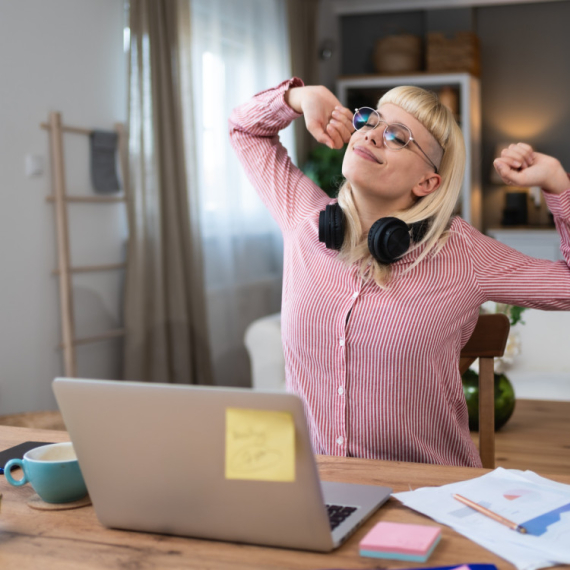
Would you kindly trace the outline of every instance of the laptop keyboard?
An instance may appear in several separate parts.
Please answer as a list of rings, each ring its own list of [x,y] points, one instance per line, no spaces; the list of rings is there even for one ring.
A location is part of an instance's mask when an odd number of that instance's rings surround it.
[[[331,530],[333,530],[355,511],[357,510],[357,507],[353,507],[340,505],[326,504],[327,512],[328,510],[329,521],[331,526]]]

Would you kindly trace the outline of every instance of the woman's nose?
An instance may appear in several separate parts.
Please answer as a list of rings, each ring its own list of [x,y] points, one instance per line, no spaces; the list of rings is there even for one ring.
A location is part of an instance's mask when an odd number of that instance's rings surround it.
[[[373,144],[376,146],[377,146],[376,136],[374,132],[375,131],[371,132],[366,135],[365,136],[365,140],[368,141],[368,140]]]

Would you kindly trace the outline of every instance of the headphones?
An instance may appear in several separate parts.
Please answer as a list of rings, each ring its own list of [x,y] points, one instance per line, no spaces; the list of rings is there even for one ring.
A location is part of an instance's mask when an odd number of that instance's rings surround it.
[[[388,265],[396,261],[406,253],[410,246],[411,242],[419,242],[424,236],[429,226],[429,220],[423,220],[409,225],[396,217],[384,217],[374,222],[368,234],[368,247],[372,256],[381,264]],[[341,207],[338,203],[327,205],[325,209],[319,213],[319,241],[324,243],[328,249],[340,250],[344,239],[345,227],[345,217]]]

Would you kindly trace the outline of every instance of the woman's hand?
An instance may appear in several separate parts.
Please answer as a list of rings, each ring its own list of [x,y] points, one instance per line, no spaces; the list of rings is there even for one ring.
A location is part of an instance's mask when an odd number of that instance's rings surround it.
[[[560,194],[570,187],[570,181],[560,162],[553,157],[533,151],[532,147],[524,143],[512,144],[507,148],[503,150],[500,157],[494,161],[494,166],[505,184],[512,184],[520,186],[538,186],[551,193]]]
[[[354,129],[352,122],[352,112],[343,106],[332,92],[323,86],[306,86],[289,89],[285,94],[285,101],[295,111],[304,115],[306,126],[311,135],[320,143],[325,144],[331,148],[340,149],[348,142]]]

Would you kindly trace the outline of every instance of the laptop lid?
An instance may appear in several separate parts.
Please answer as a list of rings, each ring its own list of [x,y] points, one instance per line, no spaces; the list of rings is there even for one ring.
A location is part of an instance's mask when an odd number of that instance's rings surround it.
[[[58,378],[52,383],[57,401],[76,451],[95,511],[101,523],[108,527],[312,550],[327,551],[337,546],[359,521],[342,523],[332,534],[307,430],[302,401],[294,394],[257,392],[247,389]],[[282,413],[294,430],[294,442],[290,459],[294,466],[291,480],[283,481],[283,472],[261,481],[253,468],[244,478],[228,469],[227,455],[232,436],[228,430],[231,421],[257,412]],[[356,497],[360,512],[365,517],[389,497],[390,489],[370,487],[375,492],[373,501],[361,495]],[[342,496],[337,484],[331,484],[336,499]],[[238,429],[234,435],[239,438],[245,435]],[[262,462],[273,458],[266,452]],[[292,467],[289,460],[284,467]]]

